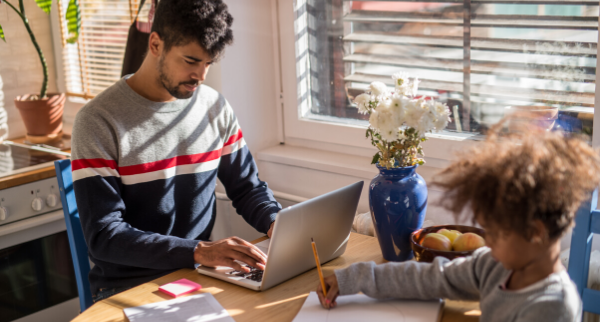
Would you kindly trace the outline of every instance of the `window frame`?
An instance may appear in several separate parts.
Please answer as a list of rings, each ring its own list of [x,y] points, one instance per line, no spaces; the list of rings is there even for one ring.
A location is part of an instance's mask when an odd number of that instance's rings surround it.
[[[297,84],[296,36],[295,31],[294,0],[274,0],[276,4],[276,19],[278,27],[279,65],[281,80],[281,91],[280,95],[282,107],[283,136],[285,141],[300,142],[304,145],[310,145],[310,141],[328,144],[341,148],[345,146],[351,149],[356,148],[373,150],[374,148],[365,137],[366,126],[355,124],[346,124],[330,121],[325,118],[321,120],[307,119],[301,117],[299,102],[300,91]],[[428,139],[423,145],[427,160],[432,158],[444,160],[450,160],[456,151],[464,150],[480,141],[482,137],[470,133],[458,134],[447,132],[427,134]],[[595,96],[592,147],[600,147],[600,86],[596,86]],[[600,46],[598,46],[596,70],[600,70]],[[596,72],[596,84],[600,84],[600,73]],[[600,44],[600,31],[598,43]]]

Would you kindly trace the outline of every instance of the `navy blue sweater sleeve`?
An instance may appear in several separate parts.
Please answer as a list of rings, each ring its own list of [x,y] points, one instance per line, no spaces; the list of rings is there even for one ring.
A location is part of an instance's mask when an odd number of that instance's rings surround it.
[[[275,221],[276,215],[281,208],[280,204],[276,201],[266,183],[259,179],[257,166],[247,146],[244,146],[231,154],[223,156],[219,167],[218,176],[225,188],[228,196],[232,201],[232,205],[236,208],[236,212],[241,215],[253,227],[260,232],[265,233],[269,230],[270,224]]]
[[[236,212],[242,216],[246,222],[262,233],[267,233],[272,222],[275,221],[276,215],[281,209],[281,205],[277,202],[267,184],[259,179],[257,166],[246,144],[241,130],[231,107],[226,103],[225,113],[227,122],[224,127],[226,133],[218,173],[218,177],[224,186],[228,197],[232,200],[232,205],[236,208]]]

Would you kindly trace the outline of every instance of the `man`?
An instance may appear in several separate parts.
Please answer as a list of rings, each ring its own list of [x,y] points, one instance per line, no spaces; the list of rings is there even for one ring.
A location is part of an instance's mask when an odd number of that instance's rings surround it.
[[[94,264],[89,277],[93,296],[96,301],[181,268],[193,268],[195,264],[210,266],[223,265],[249,272],[234,259],[263,270],[266,262],[266,255],[247,241],[234,237],[212,242],[208,241],[215,219],[215,179],[220,179],[239,214],[258,231],[271,235],[275,215],[281,208],[264,182],[259,180],[256,165],[244,141],[240,128],[229,104],[219,93],[202,84],[211,64],[222,55],[225,46],[232,43],[233,36],[230,28],[233,20],[222,0],[161,0],[157,6],[147,54],[141,67],[135,74],[126,76],[103,92],[81,109],[75,120],[72,143],[72,164],[75,193],[90,257]]]

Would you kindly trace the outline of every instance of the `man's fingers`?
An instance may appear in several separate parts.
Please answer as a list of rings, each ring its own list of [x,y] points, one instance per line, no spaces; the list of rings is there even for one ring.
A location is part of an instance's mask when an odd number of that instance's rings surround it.
[[[238,271],[246,272],[246,273],[250,272],[250,269],[241,265],[235,261],[230,259],[226,260],[226,266],[230,267]]]
[[[255,246],[251,244],[250,245],[252,246],[240,245],[236,245],[231,247],[233,250],[239,253],[244,254],[255,259],[258,262],[262,264],[266,264],[266,257],[262,251]]]
[[[264,265],[253,258],[243,253],[232,250],[231,254],[229,255],[235,260],[240,261],[248,265],[259,269],[263,269],[263,271],[265,267]]]
[[[247,241],[238,237],[232,237],[232,239],[238,243],[238,244],[246,246],[254,253],[259,256],[265,259],[266,262],[266,254],[263,253],[258,247],[251,243],[250,243]]]

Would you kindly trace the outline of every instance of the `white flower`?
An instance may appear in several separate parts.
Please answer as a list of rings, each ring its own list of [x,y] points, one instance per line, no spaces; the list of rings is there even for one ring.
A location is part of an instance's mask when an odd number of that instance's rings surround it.
[[[387,93],[388,92],[387,87],[383,82],[372,82],[369,88],[370,88],[371,94],[377,98],[379,98],[384,97]]]
[[[435,102],[434,104],[435,114],[436,114],[435,127],[436,131],[442,131],[447,125],[450,120],[450,110],[447,105],[439,102]]]
[[[398,137],[399,127],[396,120],[397,119],[393,110],[387,106],[381,106],[377,108],[378,114],[377,120],[378,126],[378,131],[383,139],[387,141],[395,141]]]
[[[353,102],[357,104],[358,112],[362,114],[366,114],[369,112],[368,105],[371,98],[372,97],[368,94],[364,93],[357,96]]]
[[[407,137],[406,134],[402,131],[400,132],[399,133],[398,139],[400,140],[404,140],[408,138]]]
[[[394,95],[391,100],[391,104],[390,108],[393,109],[396,117],[398,126],[403,126],[401,125],[405,122],[405,118],[406,106],[409,102],[409,99],[403,96],[395,95]]]
[[[402,95],[406,95],[405,90],[410,81],[408,73],[400,72],[392,75],[392,79],[394,80],[395,90],[397,94]]]
[[[419,84],[420,82],[418,78],[414,78],[410,84],[410,87],[408,91],[409,91],[409,95],[414,96],[416,96],[418,91]]]
[[[423,104],[425,108],[425,113],[424,113],[415,129],[419,132],[420,136],[423,137],[425,133],[432,131],[435,127],[435,121],[437,120],[437,116],[434,108],[430,108],[435,105],[435,101],[429,101]]]
[[[399,95],[410,96],[416,96],[418,89],[419,82],[418,77],[411,81],[408,74],[402,72],[400,73],[396,73],[392,75],[394,81],[395,87],[395,93]]]
[[[374,111],[371,111],[369,119],[369,123],[374,129],[378,131],[378,113],[376,110],[372,110]]]
[[[410,100],[407,105],[406,103],[405,120],[407,127],[412,127],[416,129],[418,128],[421,121],[422,116],[427,112],[427,108],[424,105],[424,101],[422,98],[417,100]]]

